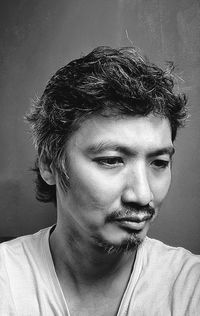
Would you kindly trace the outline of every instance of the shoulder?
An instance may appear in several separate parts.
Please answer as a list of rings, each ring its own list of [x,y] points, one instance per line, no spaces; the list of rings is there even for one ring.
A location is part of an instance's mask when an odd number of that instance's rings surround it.
[[[156,257],[156,259],[163,257],[166,259],[175,261],[188,262],[186,261],[195,262],[200,265],[200,255],[197,255],[192,253],[188,250],[182,247],[176,247],[170,246],[166,244],[161,241],[147,237],[146,238],[144,242],[144,246],[147,253],[147,254],[151,255],[152,258]]]
[[[192,254],[191,252],[181,247],[172,247],[167,245],[160,241],[146,237],[140,248],[138,255],[141,268],[139,277],[136,285],[135,294],[132,298],[130,308],[131,314],[133,310],[138,315],[142,310],[144,315],[148,315],[148,311],[151,310],[151,315],[163,315],[163,311],[165,311],[166,315],[200,315],[200,256]]]
[[[185,269],[191,270],[195,269],[200,276],[200,255],[196,255],[192,253],[186,249],[182,247],[174,247],[167,245],[159,240],[153,239],[147,237],[144,242],[145,258],[150,263],[157,267],[162,267],[162,269],[168,269],[179,272],[184,268]]]
[[[150,275],[154,275],[161,280],[167,280],[167,282],[171,287],[175,287],[185,291],[185,292],[194,290],[198,291],[200,297],[200,256],[192,253],[184,248],[180,247],[175,247],[169,246],[160,241],[154,239],[146,238],[144,245],[144,270],[146,269]]]
[[[40,245],[45,235],[49,233],[48,232],[50,228],[46,228],[41,230],[34,234],[22,236],[6,242],[1,243],[0,246],[0,262],[9,258],[12,260],[12,258],[16,260],[19,255],[19,257],[24,256],[26,256],[33,251],[34,252]]]
[[[16,312],[16,302],[18,302],[19,297],[31,296],[33,286],[31,282],[35,276],[37,270],[42,269],[42,249],[45,238],[48,234],[49,228],[40,231],[34,234],[25,236],[19,237],[10,241],[1,243],[0,246],[0,298],[1,296],[0,305],[0,315],[10,314],[14,315]]]
[[[148,295],[152,295],[152,299],[157,296],[157,303],[160,307],[165,306],[166,302],[170,303],[170,307],[174,311],[177,311],[177,315],[199,315],[200,301],[200,256],[193,254],[189,251],[181,247],[172,247],[167,245],[160,241],[154,239],[146,238],[143,247],[143,257],[141,281],[149,284],[149,288]],[[169,308],[167,305],[165,309]]]
[[[50,228],[46,228],[34,234],[25,236],[19,237],[10,241],[1,243],[0,246],[0,281],[4,280],[5,281],[0,283],[7,284],[12,283],[12,278],[19,276],[19,279],[23,275],[28,274],[35,261],[39,262],[41,257],[42,257],[42,253],[45,241],[45,236],[47,236]]]

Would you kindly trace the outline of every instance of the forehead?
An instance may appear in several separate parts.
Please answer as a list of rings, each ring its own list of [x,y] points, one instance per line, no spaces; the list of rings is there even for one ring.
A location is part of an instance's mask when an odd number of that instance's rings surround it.
[[[75,147],[88,150],[102,144],[108,147],[120,146],[141,150],[156,150],[162,147],[166,147],[172,145],[170,124],[167,118],[156,117],[151,115],[145,117],[137,116],[131,117],[129,116],[121,118],[110,118],[99,116],[93,117],[84,121],[78,130],[74,133],[69,141],[68,146]]]

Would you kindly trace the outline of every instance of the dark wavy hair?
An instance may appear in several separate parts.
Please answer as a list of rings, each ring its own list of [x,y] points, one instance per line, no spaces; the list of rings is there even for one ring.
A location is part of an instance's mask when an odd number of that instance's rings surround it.
[[[167,118],[171,124],[172,141],[174,141],[179,127],[183,126],[186,116],[186,94],[174,93],[174,86],[175,78],[173,74],[173,65],[171,62],[164,71],[144,58],[133,47],[126,47],[118,49],[113,49],[109,47],[97,47],[92,52],[85,56],[75,60],[58,70],[48,83],[41,98],[34,103],[30,112],[26,117],[31,126],[35,145],[38,153],[34,170],[37,174],[36,187],[36,198],[41,201],[46,202],[54,202],[56,205],[56,188],[47,184],[41,177],[39,169],[39,159],[48,164],[53,164],[63,184],[67,190],[66,159],[66,155],[64,151],[65,144],[74,131],[78,129],[83,121],[94,115],[114,116],[127,115],[132,116],[139,115],[146,116],[151,113],[155,115]]]

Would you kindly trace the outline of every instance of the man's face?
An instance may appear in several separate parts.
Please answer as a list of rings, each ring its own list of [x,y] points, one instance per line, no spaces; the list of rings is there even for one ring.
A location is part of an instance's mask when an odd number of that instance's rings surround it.
[[[58,186],[57,200],[58,210],[58,218],[71,237],[78,235],[80,240],[103,245],[110,249],[131,248],[144,239],[151,223],[155,218],[169,188],[171,179],[171,156],[173,152],[173,147],[171,139],[171,130],[168,120],[151,116],[144,117],[105,118],[97,116],[87,120],[82,125],[72,136],[66,146],[66,154],[68,158],[68,165],[66,166],[70,184],[66,193]]]

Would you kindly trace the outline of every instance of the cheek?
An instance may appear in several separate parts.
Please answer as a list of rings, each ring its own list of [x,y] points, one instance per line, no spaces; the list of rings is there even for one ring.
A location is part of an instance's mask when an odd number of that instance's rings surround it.
[[[82,165],[82,167],[78,169],[78,172],[75,172],[75,170],[71,170],[70,181],[70,188],[69,190],[73,196],[73,199],[77,201],[80,205],[84,205],[90,208],[94,207],[99,208],[106,208],[114,202],[119,195],[120,191],[120,181],[116,177],[108,175],[108,173],[92,166],[92,164],[86,165]]]
[[[154,198],[154,199],[156,206],[158,206],[162,203],[166,196],[169,190],[171,182],[171,172],[169,169],[159,180],[153,181],[152,182],[152,190]]]

